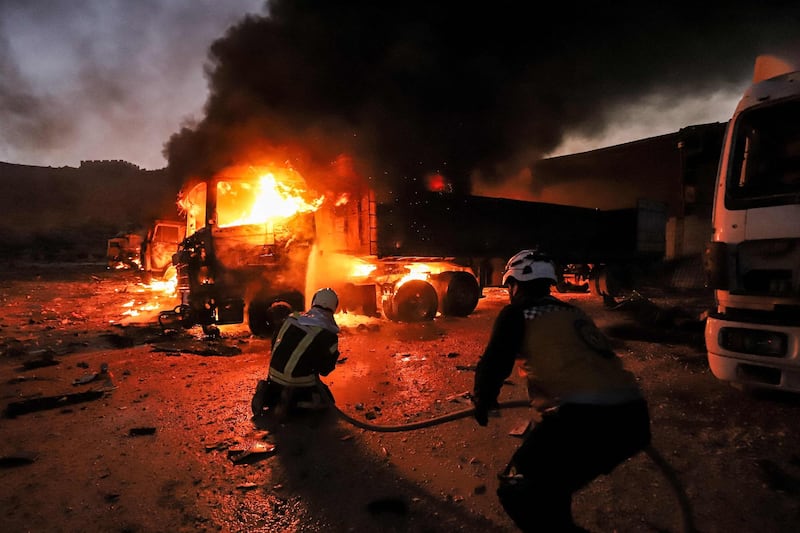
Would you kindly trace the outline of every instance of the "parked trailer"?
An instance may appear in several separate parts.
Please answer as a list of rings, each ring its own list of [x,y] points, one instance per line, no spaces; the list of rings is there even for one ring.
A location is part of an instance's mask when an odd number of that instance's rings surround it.
[[[187,215],[187,236],[175,257],[182,303],[178,311],[183,326],[201,325],[208,330],[220,324],[247,322],[253,334],[270,334],[276,322],[273,305],[282,301],[295,310],[304,308],[306,295],[316,287],[331,286],[339,293],[342,310],[407,322],[431,320],[438,315],[467,316],[475,310],[484,286],[499,286],[505,261],[519,249],[537,247],[547,251],[563,266],[560,289],[587,289],[590,276],[605,291],[620,284],[608,277],[663,254],[663,218],[660,225],[662,237],[652,248],[643,249],[642,221],[659,210],[644,204],[633,210],[602,211],[578,207],[466,195],[424,193],[377,203],[370,189],[351,190],[337,198],[301,200],[302,210],[279,216],[255,216],[254,205],[274,210],[274,203],[260,204],[256,193],[266,175],[277,175],[291,183],[290,190],[305,191],[303,179],[291,170],[280,169],[261,172],[225,173],[187,188],[182,196]]]
[[[432,193],[424,193],[411,200],[376,205],[376,255],[380,258],[403,256],[447,255],[472,268],[483,286],[499,286],[506,259],[522,249],[535,248],[546,251],[560,267],[559,290],[568,291],[591,281],[593,290],[601,295],[614,296],[631,287],[647,268],[663,259],[665,248],[666,211],[663,203],[641,200],[634,208],[602,210],[565,205],[500,198]]]

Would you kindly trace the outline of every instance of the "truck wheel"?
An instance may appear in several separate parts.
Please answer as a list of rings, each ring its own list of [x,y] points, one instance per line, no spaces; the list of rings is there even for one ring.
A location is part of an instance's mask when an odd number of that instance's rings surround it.
[[[250,301],[248,308],[248,325],[250,330],[253,335],[261,337],[265,337],[270,335],[271,331],[268,318],[268,312],[271,302],[264,299],[257,298]]]
[[[376,289],[375,284],[361,285],[348,284],[336,292],[340,295],[340,309],[350,313],[356,313],[360,312],[367,316],[374,316],[377,312],[377,304]]]
[[[481,290],[476,278],[468,272],[464,271],[450,271],[439,274],[438,280],[440,307],[444,315],[462,317],[467,316],[474,311],[481,296]]]
[[[391,300],[394,314],[398,321],[409,322],[418,322],[432,320],[435,316],[438,309],[438,298],[435,289],[427,282],[420,280],[411,280],[400,286],[395,293]]]
[[[393,297],[386,297],[382,298],[381,307],[384,317],[388,320],[393,321],[397,321],[399,320],[394,308],[394,302]]]

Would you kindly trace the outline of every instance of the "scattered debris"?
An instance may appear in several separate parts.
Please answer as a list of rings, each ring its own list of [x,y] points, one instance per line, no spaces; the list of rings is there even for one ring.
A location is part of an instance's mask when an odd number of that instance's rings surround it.
[[[116,388],[113,379],[113,374],[109,371],[107,363],[101,363],[99,372],[88,373],[72,381],[72,385],[75,386],[87,384],[89,383],[102,381],[101,386],[97,390],[112,390]]]
[[[85,374],[82,376],[73,380],[72,385],[76,386],[89,383],[97,379],[99,374],[96,371],[95,373]]]
[[[134,427],[129,430],[128,435],[132,437],[136,436],[151,435],[155,434],[156,430],[156,427]]]
[[[240,355],[243,351],[238,347],[217,342],[205,341],[200,342],[193,340],[185,342],[164,343],[153,346],[153,352],[177,353],[179,355],[182,353],[190,353],[203,356],[231,356]]]
[[[248,448],[244,449],[228,449],[228,457],[232,462],[234,464],[251,464],[266,458],[274,454],[276,447],[274,444],[262,442],[252,442]]]
[[[96,390],[57,396],[41,397],[9,403],[4,413],[6,418],[13,418],[21,414],[64,407],[64,406],[94,400],[101,398],[105,393],[104,391]]]
[[[32,381],[52,381],[52,378],[46,378],[33,375],[34,376],[19,376],[9,379],[7,383],[12,384],[20,383]]]
[[[227,449],[231,447],[235,442],[229,439],[222,441],[211,444],[205,446],[205,450],[207,453],[213,451],[222,451]]]
[[[523,438],[528,431],[533,425],[533,420],[524,420],[513,427],[508,433],[508,435]]]
[[[373,515],[382,514],[387,514],[406,515],[408,512],[408,507],[407,503],[398,498],[381,498],[383,499],[373,500],[367,504],[367,511]]]
[[[135,346],[135,340],[132,338],[127,336],[114,333],[107,334],[101,335],[103,338],[107,339],[112,346],[116,348],[131,348]]]
[[[658,305],[653,302],[648,298],[636,291],[632,291],[630,295],[608,307],[609,310],[626,312],[630,315],[638,322],[645,325],[668,327],[682,326],[690,322],[699,322],[698,317],[693,317],[688,313],[678,307],[665,308]]]
[[[0,468],[10,468],[27,465],[31,464],[38,459],[38,453],[34,452],[18,452],[13,454],[2,456],[0,456]]]
[[[30,360],[23,362],[22,367],[23,369],[28,370],[51,366],[54,366],[60,364],[60,361],[54,359],[52,353],[45,353],[42,357],[35,359]]]
[[[449,402],[461,403],[465,401],[470,401],[472,397],[470,391],[466,391],[458,394],[450,395],[444,399]]]

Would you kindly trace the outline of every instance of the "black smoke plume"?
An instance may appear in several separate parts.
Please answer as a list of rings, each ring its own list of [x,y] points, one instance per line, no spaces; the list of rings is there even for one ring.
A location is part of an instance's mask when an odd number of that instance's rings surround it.
[[[558,145],[565,132],[600,132],[609,112],[646,94],[669,95],[676,103],[681,96],[707,93],[747,80],[757,54],[784,52],[800,39],[800,5],[766,2],[745,4],[617,2],[532,2],[503,0],[490,2],[277,0],[266,3],[264,16],[247,16],[211,46],[207,70],[210,92],[203,120],[173,135],[164,148],[170,170],[184,178],[207,175],[227,165],[266,154],[277,162],[288,161],[310,179],[334,187],[334,179],[358,175],[383,192],[400,193],[422,188],[426,176],[440,172],[457,192],[469,192],[474,178],[497,182],[516,173]]]

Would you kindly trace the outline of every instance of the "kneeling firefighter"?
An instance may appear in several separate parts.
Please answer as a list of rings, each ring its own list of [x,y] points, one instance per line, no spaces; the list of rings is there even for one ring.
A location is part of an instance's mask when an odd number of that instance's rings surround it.
[[[627,371],[591,318],[581,310],[550,295],[550,288],[557,280],[553,263],[535,250],[523,250],[509,260],[503,274],[503,285],[509,289],[510,301],[498,314],[488,343],[477,365],[473,393],[476,420],[482,426],[487,426],[489,410],[495,408],[502,384],[512,371],[516,361],[520,360],[520,373],[526,377],[531,404],[539,413],[499,479],[498,496],[505,510],[522,531],[582,531],[573,521],[571,509],[573,493],[600,475],[610,473],[617,465],[648,447],[651,439],[648,407],[633,374]]]
[[[266,409],[281,415],[301,409],[323,409],[332,398],[327,388],[319,379],[320,375],[325,376],[334,370],[339,355],[338,344],[339,329],[333,316],[338,306],[338,297],[331,288],[321,288],[313,295],[310,309],[302,313],[296,312],[287,316],[274,338],[267,380],[258,381],[251,405],[253,416],[260,416]],[[321,391],[326,392],[328,397],[323,399]]]

